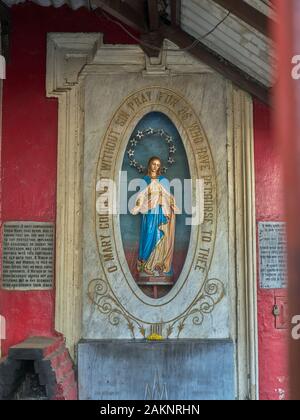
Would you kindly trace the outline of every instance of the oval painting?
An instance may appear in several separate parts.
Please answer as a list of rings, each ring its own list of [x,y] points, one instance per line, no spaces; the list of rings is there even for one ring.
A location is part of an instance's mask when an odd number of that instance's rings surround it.
[[[177,282],[185,263],[191,235],[191,227],[186,224],[187,213],[191,207],[190,190],[190,173],[188,161],[183,142],[176,127],[169,117],[160,112],[150,112],[143,117],[134,129],[129,139],[122,165],[122,174],[123,180],[127,185],[121,188],[121,195],[126,191],[129,212],[120,215],[120,223],[123,246],[127,262],[133,278],[144,294],[154,299],[158,299],[168,294]]]

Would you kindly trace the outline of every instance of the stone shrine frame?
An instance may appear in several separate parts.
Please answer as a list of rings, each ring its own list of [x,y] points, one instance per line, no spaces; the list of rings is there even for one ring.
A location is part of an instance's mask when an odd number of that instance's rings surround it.
[[[82,336],[83,305],[86,298],[83,283],[83,243],[84,175],[85,137],[89,118],[94,119],[102,115],[107,121],[103,123],[105,127],[118,107],[103,104],[98,113],[86,115],[86,110],[90,86],[85,82],[89,78],[106,76],[108,85],[102,87],[107,95],[114,96],[112,78],[131,77],[136,76],[139,81],[136,88],[129,90],[124,86],[123,98],[147,86],[168,86],[188,99],[191,95],[191,91],[180,84],[184,80],[200,80],[203,91],[213,83],[223,87],[225,108],[223,115],[226,128],[227,172],[228,255],[227,312],[232,321],[228,326],[228,336],[236,343],[237,399],[258,398],[256,287],[256,244],[252,102],[251,96],[226,81],[207,66],[194,59],[169,41],[165,41],[163,51],[158,59],[148,59],[139,46],[117,45],[104,45],[102,34],[66,33],[48,34],[47,75],[47,96],[59,98],[58,166],[56,260],[56,303],[55,328],[65,335],[67,344],[74,356],[75,347]],[[213,132],[208,125],[205,129],[210,139]],[[205,118],[198,106],[198,116],[202,122]],[[94,134],[99,141],[104,136],[104,132]],[[115,103],[122,103],[118,98]]]

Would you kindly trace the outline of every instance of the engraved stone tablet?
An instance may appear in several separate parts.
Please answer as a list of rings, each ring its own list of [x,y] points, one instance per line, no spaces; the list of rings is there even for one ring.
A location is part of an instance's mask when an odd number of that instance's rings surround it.
[[[259,234],[259,249],[260,271],[260,287],[267,289],[284,288],[287,286],[286,279],[287,266],[286,265],[286,255],[287,251],[286,244],[286,224],[282,222],[260,222],[258,226]]]
[[[53,286],[54,264],[54,225],[50,223],[28,222],[6,222],[3,228],[3,250],[2,273],[2,287],[6,289],[15,290],[40,290],[51,289]]]

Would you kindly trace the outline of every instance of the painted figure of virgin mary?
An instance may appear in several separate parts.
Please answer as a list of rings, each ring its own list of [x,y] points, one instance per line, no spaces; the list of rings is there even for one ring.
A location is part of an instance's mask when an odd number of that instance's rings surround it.
[[[174,248],[175,230],[175,216],[178,211],[176,206],[174,197],[170,192],[169,182],[161,173],[162,163],[159,157],[153,157],[149,160],[147,174],[144,178],[148,187],[139,193],[135,206],[131,212],[133,215],[142,214],[141,229],[137,267],[139,273],[141,277],[173,277],[173,267],[172,267]]]

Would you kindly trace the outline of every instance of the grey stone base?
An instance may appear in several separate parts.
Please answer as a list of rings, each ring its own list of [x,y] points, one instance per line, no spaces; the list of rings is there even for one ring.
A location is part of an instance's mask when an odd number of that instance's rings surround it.
[[[81,341],[78,346],[78,365],[79,399],[84,400],[231,400],[235,398],[235,386],[234,347],[231,341],[210,341],[186,340],[154,342],[117,340],[111,341],[100,341]]]

